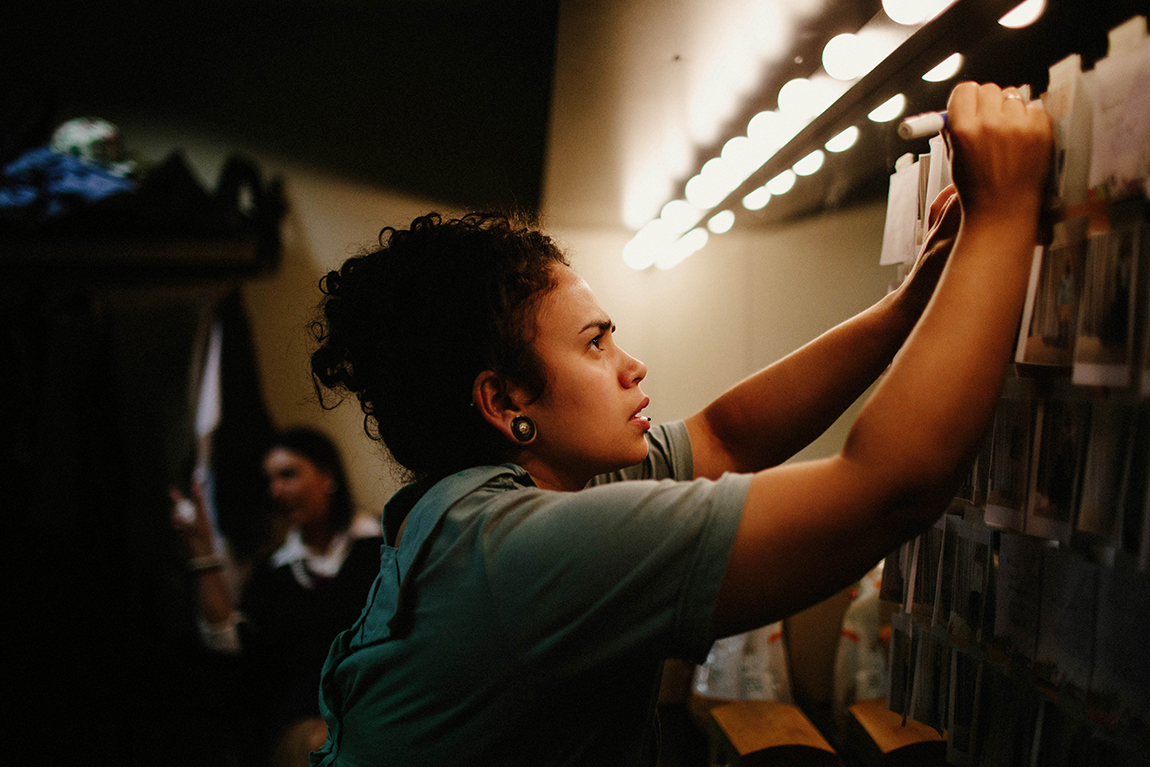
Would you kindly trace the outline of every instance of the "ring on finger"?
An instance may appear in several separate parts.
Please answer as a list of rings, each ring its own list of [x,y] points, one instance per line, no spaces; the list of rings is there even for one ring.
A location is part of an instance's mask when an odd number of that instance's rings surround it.
[[[1004,98],[1007,100],[1012,100],[1025,101],[1022,95],[1015,92],[1004,93]]]

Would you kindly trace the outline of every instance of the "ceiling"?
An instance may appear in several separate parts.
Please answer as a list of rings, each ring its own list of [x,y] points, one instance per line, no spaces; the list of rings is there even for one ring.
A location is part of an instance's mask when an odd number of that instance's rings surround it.
[[[703,11],[742,9],[754,0],[563,0],[273,0],[207,0],[184,4],[100,0],[26,9],[20,23],[0,23],[5,71],[21,73],[3,86],[4,155],[70,116],[145,113],[398,191],[460,207],[515,206],[532,212],[544,207],[552,220],[578,225],[621,226],[642,140],[684,120],[687,84],[714,50],[698,30]],[[1144,0],[1048,0],[1049,9],[1034,26],[1021,30],[952,28],[938,46],[960,40],[968,61],[960,77],[1045,87],[1046,66],[1075,51],[1089,63],[1104,54],[1107,29],[1144,9]],[[855,30],[880,10],[879,0],[789,0],[783,6],[822,9],[799,20],[789,36],[787,51],[757,73],[762,86],[743,99],[712,142],[692,143],[674,176],[664,181],[668,195],[680,193],[685,180],[757,111],[772,108],[780,84],[818,69],[821,48],[833,34]],[[863,122],[859,148],[829,158],[825,168],[757,214],[740,214],[740,226],[762,226],[883,195],[896,156],[926,146],[898,139],[892,126]],[[912,112],[941,108],[952,83],[928,84],[908,70],[900,73]],[[972,7],[996,0],[961,0]],[[737,13],[728,13],[728,23],[741,24]]]

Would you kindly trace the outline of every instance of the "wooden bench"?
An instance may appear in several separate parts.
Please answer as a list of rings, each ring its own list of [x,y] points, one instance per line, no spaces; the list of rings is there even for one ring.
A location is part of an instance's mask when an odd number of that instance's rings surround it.
[[[711,724],[710,743],[712,764],[742,767],[842,766],[842,762],[834,750],[807,717],[796,706],[766,701],[733,701],[710,709]]]
[[[851,706],[842,745],[843,751],[867,767],[942,767],[946,765],[946,739],[933,728],[908,718],[905,724],[901,715],[888,709],[883,698],[856,702]]]

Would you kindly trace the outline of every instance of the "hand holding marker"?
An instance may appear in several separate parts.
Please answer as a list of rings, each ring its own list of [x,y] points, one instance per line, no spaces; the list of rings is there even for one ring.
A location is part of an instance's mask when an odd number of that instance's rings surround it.
[[[897,130],[898,135],[905,140],[910,140],[934,135],[944,130],[947,124],[947,114],[945,110],[936,112],[928,112],[905,118],[899,125]],[[1004,98],[1021,100],[1025,104],[1029,101],[1028,88],[1022,93],[1007,93]]]

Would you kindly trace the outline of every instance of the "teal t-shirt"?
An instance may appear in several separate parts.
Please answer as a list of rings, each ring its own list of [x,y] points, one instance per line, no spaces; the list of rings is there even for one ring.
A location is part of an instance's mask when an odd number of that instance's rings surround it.
[[[595,765],[654,764],[656,752],[653,712],[663,659],[671,656],[701,662],[715,639],[710,625],[717,593],[749,483],[749,475],[728,474],[717,481],[691,479],[690,444],[684,424],[653,428],[646,462],[574,493],[541,490],[519,466],[478,467],[443,479],[415,503],[399,549],[383,546],[381,570],[360,620],[335,641],[321,677],[321,707],[328,722],[329,740],[311,759],[316,765]],[[401,490],[388,505],[408,503]]]

